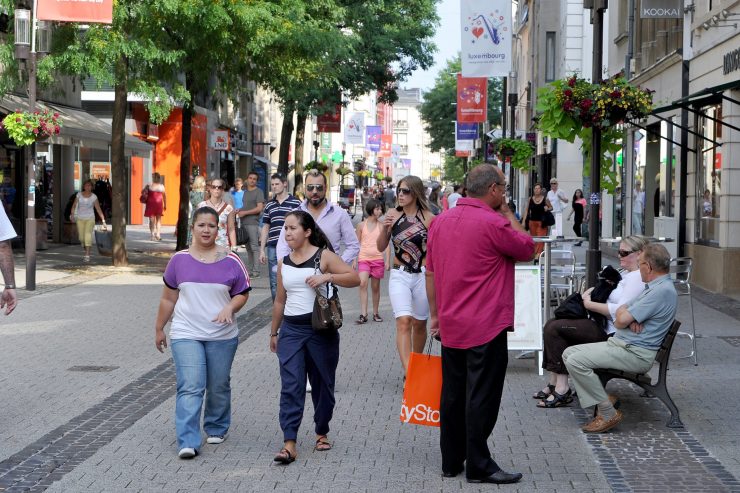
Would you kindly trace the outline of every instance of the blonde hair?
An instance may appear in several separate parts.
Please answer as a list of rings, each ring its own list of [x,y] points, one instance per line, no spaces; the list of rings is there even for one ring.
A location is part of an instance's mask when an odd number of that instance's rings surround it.
[[[204,191],[205,187],[206,181],[204,177],[200,175],[196,176],[193,183],[192,188],[193,191]]]

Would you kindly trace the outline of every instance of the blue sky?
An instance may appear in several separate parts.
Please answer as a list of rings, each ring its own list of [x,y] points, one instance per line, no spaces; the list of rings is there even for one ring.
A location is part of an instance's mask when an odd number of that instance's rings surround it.
[[[427,90],[434,86],[434,81],[438,74],[446,65],[446,61],[456,56],[460,49],[461,38],[460,29],[460,0],[441,0],[437,6],[437,12],[440,19],[440,24],[435,35],[434,41],[437,46],[437,51],[434,56],[435,63],[428,71],[418,70],[401,86],[407,88],[420,88]]]

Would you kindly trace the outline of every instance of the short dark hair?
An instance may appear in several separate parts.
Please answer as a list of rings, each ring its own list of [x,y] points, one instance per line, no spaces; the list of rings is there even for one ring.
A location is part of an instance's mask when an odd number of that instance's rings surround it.
[[[257,172],[253,170],[248,172],[247,177],[252,176],[250,175],[254,175],[258,177],[259,179],[259,173],[257,173]]]
[[[381,203],[377,200],[373,199],[369,199],[366,204],[365,207],[365,211],[369,217],[370,216],[373,215],[375,208],[379,207],[383,208],[382,207]]]
[[[318,176],[322,177],[323,181],[324,181],[324,185],[328,185],[327,179],[326,175],[315,169],[310,169],[306,174],[306,178],[310,177],[314,177]]]
[[[271,180],[277,179],[281,181],[282,182],[287,182],[287,178],[281,173],[278,172],[271,175]]]
[[[456,184],[454,185],[453,186],[453,191],[455,192],[459,192],[459,191],[462,187],[462,185]]]

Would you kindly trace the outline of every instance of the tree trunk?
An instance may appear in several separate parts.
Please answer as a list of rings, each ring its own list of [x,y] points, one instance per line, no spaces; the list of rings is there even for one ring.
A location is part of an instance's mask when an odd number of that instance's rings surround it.
[[[127,181],[124,150],[125,136],[125,124],[127,109],[127,83],[128,61],[125,56],[120,56],[116,64],[116,77],[114,106],[112,120],[111,157],[111,177],[112,185],[111,199],[112,215],[111,219],[112,233],[112,261],[114,266],[127,266],[128,262],[126,246],[126,223],[127,199],[129,195],[124,185]]]
[[[289,162],[290,146],[292,137],[292,133],[294,129],[293,125],[294,103],[288,102],[283,111],[283,121],[281,131],[279,154],[278,171],[280,173],[287,177],[289,169]]]
[[[193,106],[191,100],[183,105],[182,114],[182,128],[180,174],[179,201],[179,206],[177,226],[177,239],[176,250],[178,251],[187,248],[187,232],[189,225],[189,191],[190,183],[189,181],[191,165],[191,134],[192,128]],[[186,73],[186,88],[192,92],[192,76]]]
[[[297,114],[295,157],[295,180],[294,195],[301,198],[304,198],[303,181],[303,162],[305,139],[305,127],[308,115],[305,110],[299,110]]]

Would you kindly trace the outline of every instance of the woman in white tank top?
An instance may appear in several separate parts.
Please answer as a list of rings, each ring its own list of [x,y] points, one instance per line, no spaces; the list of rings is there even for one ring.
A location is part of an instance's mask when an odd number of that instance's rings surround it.
[[[356,272],[338,256],[332,252],[328,241],[309,213],[299,210],[287,213],[284,226],[286,243],[293,249],[291,253],[278,261],[277,292],[274,303],[270,339],[270,350],[277,353],[280,366],[281,386],[279,420],[284,436],[284,446],[274,458],[275,462],[285,465],[294,462],[297,456],[296,440],[304,409],[307,376],[311,384],[316,437],[314,451],[328,451],[333,447],[327,436],[335,402],[334,394],[335,378],[339,355],[339,332],[330,330],[314,331],[311,324],[311,317],[316,296],[315,288],[326,289],[326,283],[344,287],[354,287],[359,285],[359,278]]]

